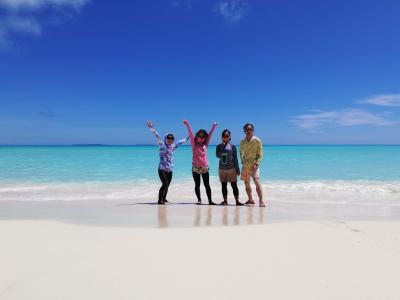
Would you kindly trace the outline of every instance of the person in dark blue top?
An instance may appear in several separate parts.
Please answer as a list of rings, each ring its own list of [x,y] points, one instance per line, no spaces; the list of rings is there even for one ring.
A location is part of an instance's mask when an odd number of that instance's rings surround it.
[[[222,133],[222,143],[217,146],[216,151],[216,156],[220,159],[219,164],[219,176],[221,183],[222,187],[223,201],[220,205],[228,205],[227,199],[228,193],[227,185],[229,181],[232,188],[236,203],[238,206],[243,204],[239,202],[239,192],[237,184],[237,178],[240,174],[240,170],[237,155],[237,150],[235,146],[231,144],[231,134],[229,130],[225,129]]]

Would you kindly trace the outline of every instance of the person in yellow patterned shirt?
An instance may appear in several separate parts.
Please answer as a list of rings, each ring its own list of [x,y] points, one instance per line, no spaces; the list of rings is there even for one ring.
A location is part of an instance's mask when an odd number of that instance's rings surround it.
[[[255,205],[252,195],[252,189],[250,183],[250,178],[252,178],[256,186],[256,190],[259,198],[259,203],[260,207],[264,207],[262,187],[260,182],[259,173],[259,167],[263,156],[262,143],[260,139],[254,136],[254,126],[249,123],[243,127],[245,135],[244,139],[240,141],[240,155],[242,166],[241,179],[245,181],[246,192],[248,196],[248,201],[244,204],[249,205]]]

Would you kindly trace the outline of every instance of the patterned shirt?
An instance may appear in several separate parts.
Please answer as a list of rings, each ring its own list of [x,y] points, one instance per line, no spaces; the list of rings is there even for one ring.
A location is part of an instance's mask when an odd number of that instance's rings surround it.
[[[214,131],[217,125],[213,124],[211,130],[209,131],[208,138],[205,142],[205,143],[200,145],[196,143],[194,134],[191,127],[188,122],[188,124],[186,124],[188,130],[189,136],[190,141],[191,141],[193,157],[192,160],[192,166],[201,167],[208,167],[209,163],[208,164],[207,152],[209,143],[212,137]]]
[[[263,152],[261,140],[257,137],[253,136],[251,140],[249,142],[245,137],[244,139],[240,141],[240,156],[243,168],[247,170],[249,170],[252,166],[256,164],[259,165],[261,161],[263,156]]]
[[[169,172],[172,172],[173,168],[173,153],[175,149],[187,141],[187,139],[184,139],[180,140],[176,143],[170,144],[172,145],[167,144],[166,139],[166,135],[163,142],[159,134],[154,128],[150,128],[150,131],[156,136],[157,142],[159,146],[159,154],[160,158],[159,169],[162,170]]]

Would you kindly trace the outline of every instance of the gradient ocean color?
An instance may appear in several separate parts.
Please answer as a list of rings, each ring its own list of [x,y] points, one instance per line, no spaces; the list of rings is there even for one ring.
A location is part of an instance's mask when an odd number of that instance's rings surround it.
[[[0,200],[76,200],[112,198],[140,199],[155,198],[160,182],[157,174],[158,156],[158,148],[153,146],[4,146],[0,148]],[[388,196],[392,202],[400,199],[400,146],[264,146],[264,159],[261,166],[261,177],[267,198],[275,194],[275,199],[302,198],[319,197],[325,200],[331,196],[342,200],[347,197],[358,200],[360,195],[367,199],[377,197],[383,202]],[[174,178],[171,187],[171,198],[189,199],[193,198],[193,185],[191,171],[191,147],[183,146],[175,152]],[[215,194],[219,196],[218,161],[214,154],[216,146],[210,146],[209,153],[211,182]],[[242,196],[244,194],[242,183],[240,183]]]
[[[153,146],[26,146],[6,146],[0,148],[0,182],[19,183],[29,182],[33,183],[92,182],[105,181],[115,182],[122,181],[145,182],[157,182],[158,148]],[[277,180],[359,180],[392,181],[400,180],[400,146],[264,146],[264,158],[261,168],[261,176],[264,181]],[[187,146],[181,146],[174,154],[174,179],[180,180],[191,179],[191,148]],[[211,176],[217,176],[218,166],[218,161],[214,154],[216,146],[210,146],[209,151],[210,170]]]

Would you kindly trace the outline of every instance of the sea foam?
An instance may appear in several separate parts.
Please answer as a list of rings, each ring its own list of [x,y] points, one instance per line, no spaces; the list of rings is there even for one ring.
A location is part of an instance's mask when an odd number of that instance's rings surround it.
[[[290,202],[329,203],[355,203],[368,205],[385,203],[395,205],[400,205],[400,181],[366,181],[352,180],[340,181],[330,180],[328,181],[263,181],[263,188],[266,201]],[[0,183],[0,201],[68,201],[91,200],[132,200],[137,202],[144,201],[156,201],[160,184],[156,182],[145,182],[126,181],[122,182],[101,182],[67,183]],[[169,190],[168,198],[171,202],[178,201],[192,202],[196,200],[194,193],[194,183],[190,180],[178,180],[172,183]],[[221,199],[221,186],[216,177],[211,177],[211,183],[214,199]],[[239,183],[241,199],[247,198],[243,183]],[[203,199],[207,198],[202,186]],[[232,197],[231,189],[229,188],[230,197]]]

